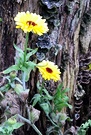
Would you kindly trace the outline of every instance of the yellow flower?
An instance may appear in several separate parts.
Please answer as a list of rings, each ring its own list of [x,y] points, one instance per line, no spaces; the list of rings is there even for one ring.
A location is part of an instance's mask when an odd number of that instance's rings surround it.
[[[43,60],[43,61],[37,64],[37,67],[45,80],[50,80],[51,79],[55,81],[55,82],[59,80],[60,80],[60,73],[61,75],[60,69],[59,71],[57,64],[56,66],[53,62],[46,60],[48,61]]]
[[[48,30],[47,23],[44,22],[47,20],[43,19],[42,20],[42,16],[38,15],[35,13],[30,13],[28,10],[25,14],[25,12],[18,12],[18,13],[14,19],[16,22],[16,28],[20,28],[26,33],[31,31],[32,32],[39,35],[43,35],[43,33],[47,33],[49,29]]]

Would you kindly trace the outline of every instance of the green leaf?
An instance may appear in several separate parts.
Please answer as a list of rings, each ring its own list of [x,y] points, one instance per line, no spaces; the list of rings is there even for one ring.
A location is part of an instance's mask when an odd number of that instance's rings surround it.
[[[88,120],[88,121],[82,124],[81,125],[78,130],[77,135],[86,135],[86,132],[91,125],[91,120]]]
[[[15,83],[13,82],[11,83],[10,84],[11,88],[15,88]]]
[[[67,88],[63,90],[63,84],[60,84],[57,88],[57,90],[54,96],[53,97],[54,107],[54,111],[59,110],[57,111],[61,111],[64,107],[70,107],[68,108],[72,109],[72,106],[69,104],[68,103],[69,97],[65,94],[70,90]]]
[[[72,109],[72,105],[71,105],[67,103],[67,106],[71,109]]]
[[[54,126],[49,126],[47,129],[46,135],[50,135],[54,134],[57,135],[63,135],[63,132],[58,128]]]
[[[22,84],[22,81],[17,77],[15,77],[15,80]]]
[[[20,68],[20,70],[26,72],[27,68],[25,66],[21,65]]]
[[[68,102],[69,98],[68,96],[63,96],[62,100],[65,102]]]
[[[91,70],[91,62],[88,66],[88,70]]]
[[[23,53],[19,53],[19,55],[20,56],[16,57],[16,63],[20,69],[23,65],[24,67],[25,62],[24,64],[24,54]]]
[[[5,76],[5,79],[8,80],[8,83],[12,82],[11,81],[10,76]]]
[[[35,49],[31,51],[32,52],[27,53],[26,57],[26,61],[30,59],[29,58],[37,52],[38,48]]]
[[[62,89],[61,94],[63,94],[67,93],[67,92],[71,89],[67,88],[63,90]]]
[[[37,83],[37,88],[40,92],[42,88],[40,85],[39,80]]]
[[[86,135],[86,130],[82,129],[79,129],[77,133],[77,135]]]
[[[18,47],[14,44],[14,48],[19,52],[24,54],[23,50]]]
[[[48,92],[46,89],[43,89],[44,92],[48,98],[48,100],[52,100],[53,98]]]
[[[23,66],[21,69],[23,72],[23,77],[25,78],[25,82],[27,82],[28,81],[30,76],[31,68],[27,68]],[[20,83],[22,84],[21,81]]]
[[[11,126],[17,122],[16,118],[13,117],[9,118],[6,122],[6,124]]]
[[[55,128],[55,126],[49,126],[47,129],[46,135],[49,135],[54,132]]]
[[[62,83],[58,85],[57,90],[59,91],[60,90],[61,91],[63,87],[63,83]]]
[[[0,132],[4,133],[4,131],[3,126],[0,126]]]
[[[82,124],[82,128],[83,128],[85,129],[89,127],[89,123],[87,122],[84,123],[86,124]]]
[[[57,90],[54,96],[54,98],[57,98],[61,95],[61,91],[63,87],[63,86],[62,82],[59,86],[58,84]]]
[[[18,122],[17,123],[16,116],[17,115],[15,115],[11,117],[2,124],[0,126],[0,135],[12,135],[13,130],[16,129],[20,128],[20,127],[25,124]]]
[[[16,129],[17,129],[24,125],[24,123],[16,122],[18,123],[16,123],[13,125],[12,126],[13,130]]]
[[[21,64],[22,66],[24,62],[24,54],[20,53],[18,57],[16,57],[15,62],[16,60],[16,64],[18,65],[19,68]]]
[[[23,72],[25,72],[25,81],[27,82],[28,81],[30,77],[31,69],[29,68]]]
[[[15,71],[19,70],[19,67],[17,65],[13,65],[7,69],[2,72],[5,74],[7,74],[13,71]]]
[[[2,22],[2,18],[0,18],[0,22]]]
[[[8,84],[5,85],[1,87],[0,86],[0,91],[3,92],[5,92],[9,90],[10,89],[10,85]]]
[[[54,107],[55,112],[56,110],[60,112],[64,107],[67,107],[67,104],[66,103],[62,103],[60,104],[56,104],[55,109]]]
[[[28,48],[25,50],[32,51],[34,49]]]
[[[19,57],[18,60],[19,58],[19,63],[23,64],[24,60],[24,53],[19,53]]]
[[[35,94],[31,101],[32,102],[33,101],[32,107],[33,106],[34,107],[39,101],[40,103],[41,97],[41,95],[39,94]]]
[[[35,67],[37,65],[33,62],[30,61],[25,63],[26,65],[27,67],[28,65],[28,69],[29,67],[32,71]]]
[[[16,84],[14,89],[17,94],[20,95],[24,90],[22,85],[20,84]]]
[[[48,103],[41,103],[40,106],[44,111],[46,114],[48,116],[50,112],[50,107]]]
[[[88,120],[89,124],[90,127],[91,125],[91,120]]]

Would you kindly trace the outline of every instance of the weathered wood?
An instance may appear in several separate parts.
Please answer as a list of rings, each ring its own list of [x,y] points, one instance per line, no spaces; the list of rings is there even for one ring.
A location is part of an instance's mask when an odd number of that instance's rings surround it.
[[[49,22],[49,26],[50,30],[49,32],[51,45],[53,45],[50,50],[49,48],[44,57],[52,61],[53,61],[59,66],[62,73],[61,72],[61,77],[60,82],[63,82],[65,89],[66,87],[70,88],[70,92],[69,90],[68,94],[70,101],[70,102],[73,106],[73,110],[70,112],[73,117],[74,113],[74,94],[78,87],[78,82],[77,82],[79,70],[79,58],[82,53],[87,54],[91,47],[90,43],[91,41],[91,36],[90,32],[91,26],[91,20],[86,26],[85,24],[86,30],[87,31],[83,33],[83,35],[80,34],[82,30],[81,27],[83,23],[82,24],[83,17],[86,12],[90,10],[89,7],[90,0],[80,0],[76,1],[70,0],[66,1],[66,0],[62,1],[60,0],[61,4],[57,7],[54,6],[52,12],[52,8],[50,9],[51,5],[45,5],[44,7],[38,4],[42,1],[34,0],[25,0],[27,1],[21,0],[0,0],[0,16],[3,20],[0,24],[1,33],[0,34],[0,71],[1,71],[11,65],[15,62],[14,59],[18,54],[17,55],[15,51],[12,43],[16,43],[19,47],[23,48],[23,44],[25,41],[25,35],[21,30],[17,30],[15,27],[14,16],[20,11],[27,11],[39,13],[42,15],[46,16],[45,13],[48,13],[47,20]],[[40,79],[36,70],[36,72],[31,74],[30,76],[30,80],[28,84],[30,88],[30,92],[29,99],[33,98],[32,97],[37,91],[35,84],[37,83],[37,79]],[[45,135],[46,129],[46,119],[45,114],[42,114],[40,119],[36,124],[42,133]],[[25,125],[24,129],[24,133],[22,130],[22,134],[29,135],[31,134],[33,135],[37,135],[31,127],[28,131]],[[36,37],[30,35],[31,37],[30,36],[29,47],[30,45],[33,49],[33,45],[37,42]],[[49,85],[50,86],[52,91],[50,92],[54,92],[57,85],[57,83],[50,82]],[[59,25],[58,26],[54,25],[51,19],[53,16],[54,18],[52,18],[58,21],[59,21]],[[59,48],[58,51],[58,55],[55,48]],[[54,13],[54,8],[56,13],[55,15]],[[22,135],[18,133],[16,133],[20,135]],[[82,48],[82,52],[81,51]]]

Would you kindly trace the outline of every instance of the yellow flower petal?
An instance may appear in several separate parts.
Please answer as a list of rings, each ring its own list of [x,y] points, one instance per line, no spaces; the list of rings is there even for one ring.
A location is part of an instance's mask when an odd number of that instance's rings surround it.
[[[59,80],[60,80],[60,73],[61,75],[60,69],[59,71],[57,64],[56,66],[53,62],[46,60],[48,61],[43,60],[43,61],[37,64],[37,67],[42,75],[42,77],[46,80],[50,80],[51,79],[55,81],[55,82]]]
[[[26,33],[31,31],[32,32],[39,35],[43,35],[43,33],[47,33],[49,29],[48,30],[47,23],[45,21],[47,20],[43,19],[42,20],[42,16],[38,15],[35,13],[30,13],[28,10],[25,14],[25,12],[18,12],[18,13],[14,19],[16,22],[16,28],[20,28]]]

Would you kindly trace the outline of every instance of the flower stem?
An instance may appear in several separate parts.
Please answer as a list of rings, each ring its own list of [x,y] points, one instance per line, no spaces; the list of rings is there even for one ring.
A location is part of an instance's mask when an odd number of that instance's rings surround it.
[[[34,130],[39,134],[37,135],[42,135],[42,134],[35,125],[31,123],[31,121],[25,118],[19,114],[18,113],[18,117],[23,120],[23,121],[27,123],[31,126],[32,126]]]
[[[24,47],[24,61],[23,66],[25,66],[26,59],[27,51],[28,41],[29,37],[29,33],[26,33],[26,39]],[[22,75],[23,88],[25,90],[26,89],[25,76],[25,72],[23,72]]]
[[[51,118],[47,115],[47,116],[50,121],[55,127],[60,127],[54,123]]]
[[[23,85],[23,89],[26,90],[26,86],[25,77],[25,72],[22,72],[22,79]]]
[[[29,33],[26,33],[26,39],[24,47],[24,65],[26,61],[27,48],[29,36]]]

